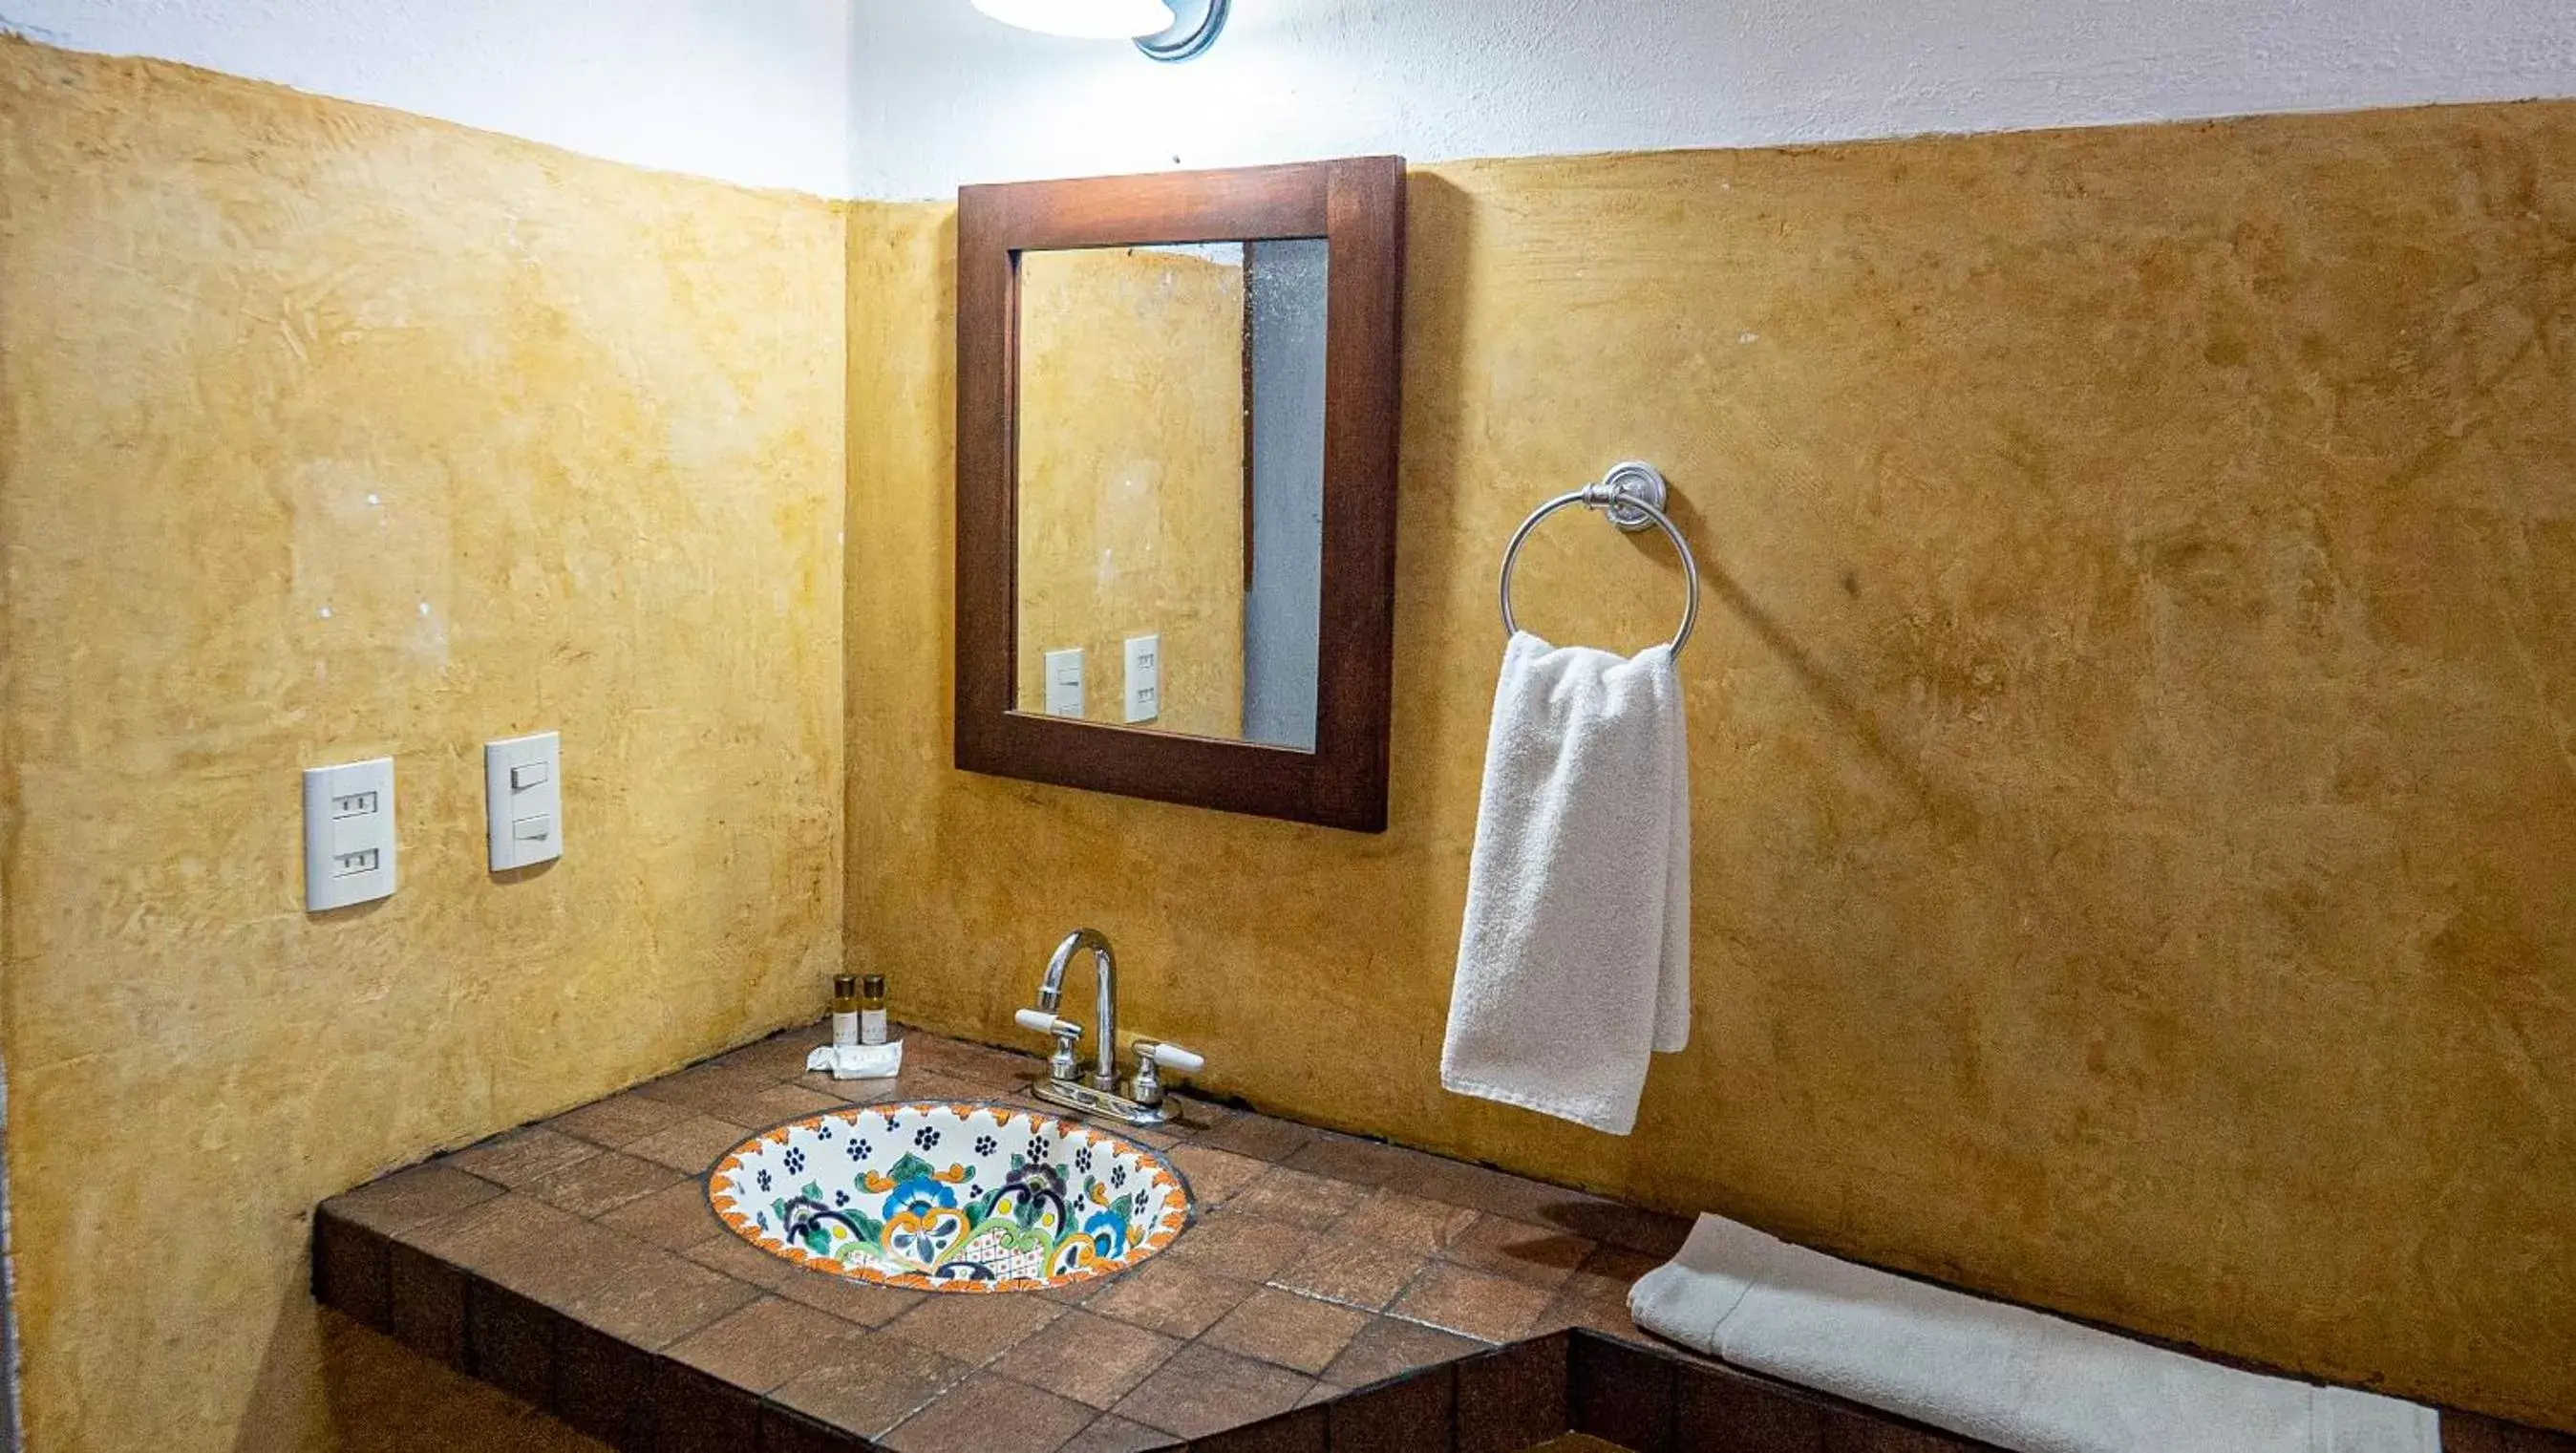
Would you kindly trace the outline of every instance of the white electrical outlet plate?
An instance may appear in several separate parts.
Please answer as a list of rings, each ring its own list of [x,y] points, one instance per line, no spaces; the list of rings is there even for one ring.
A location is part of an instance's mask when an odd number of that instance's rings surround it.
[[[320,912],[390,897],[397,887],[393,760],[382,758],[350,764],[305,770],[302,777],[307,911]]]
[[[1130,723],[1152,720],[1159,716],[1159,634],[1126,638],[1124,643],[1125,665],[1125,720]]]
[[[1084,651],[1079,647],[1044,652],[1045,709],[1046,715],[1062,717],[1083,717],[1085,710]]]
[[[560,746],[559,733],[549,732],[485,744],[487,811],[490,867],[497,872],[560,859],[563,851]]]

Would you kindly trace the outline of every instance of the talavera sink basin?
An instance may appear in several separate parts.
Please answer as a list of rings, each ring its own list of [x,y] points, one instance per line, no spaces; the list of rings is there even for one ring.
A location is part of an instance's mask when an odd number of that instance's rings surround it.
[[[757,1247],[808,1269],[890,1286],[944,1292],[1022,1291],[1064,1285],[1123,1270],[1163,1250],[1184,1228],[1191,1214],[1184,1179],[1161,1155],[1110,1133],[1039,1111],[1001,1104],[934,1103],[875,1106],[829,1112],[779,1126],[740,1144],[720,1161],[708,1178],[709,1201],[724,1224]]]

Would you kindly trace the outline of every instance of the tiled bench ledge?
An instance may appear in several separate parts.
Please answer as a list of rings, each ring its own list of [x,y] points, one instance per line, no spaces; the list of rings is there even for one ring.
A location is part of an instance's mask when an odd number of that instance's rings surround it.
[[[747,1246],[713,1218],[700,1180],[718,1157],[760,1128],[843,1105],[916,1100],[1021,1101],[1039,1060],[914,1033],[900,1080],[835,1083],[802,1069],[817,1029],[787,1032],[622,1094],[387,1177],[321,1205],[313,1245],[317,1299],[426,1355],[528,1401],[612,1446],[654,1453],[778,1453],[885,1448],[901,1453],[1112,1453],[1142,1449],[1511,1453],[1575,1430],[1634,1449],[1924,1453],[1980,1446],[1678,1353],[1636,1330],[1625,1311],[1628,1285],[1679,1247],[1684,1221],[1470,1165],[1198,1102],[1162,1131],[1127,1133],[1165,1150],[1192,1180],[1202,1219],[1167,1251],[1131,1272],[1057,1291],[960,1298],[876,1287],[805,1271]],[[2479,1453],[2559,1453],[2576,1445],[2475,1420],[2449,1421],[2451,1448]]]

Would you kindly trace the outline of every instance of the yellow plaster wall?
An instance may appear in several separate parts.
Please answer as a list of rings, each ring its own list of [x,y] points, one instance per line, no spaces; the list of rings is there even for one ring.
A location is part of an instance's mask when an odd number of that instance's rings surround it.
[[[1124,724],[1124,640],[1140,633],[1160,636],[1157,730],[1229,738],[1241,737],[1245,680],[1245,270],[1186,253],[1122,248],[1027,253],[1021,260],[1018,599],[1020,710],[1045,710],[1044,651],[1084,647],[1086,719]]]
[[[640,172],[458,128],[188,70],[0,42],[0,548],[5,548],[5,1025],[12,1193],[32,1446],[39,1450],[557,1445],[501,1399],[447,1399],[414,1422],[401,1392],[434,1375],[343,1328],[324,1336],[304,1286],[308,1212],[318,1199],[427,1152],[578,1103],[812,1011],[839,956],[845,220],[834,204]],[[383,753],[397,757],[402,891],[383,904],[313,918],[301,912],[298,769]],[[568,857],[500,881],[485,871],[480,742],[545,727],[563,731]]]
[[[1206,1086],[1298,1114],[1684,1209],[1711,1208],[1835,1250],[2322,1375],[2576,1428],[2576,649],[2576,105],[2528,104],[1776,151],[1469,163],[1417,172],[1411,192],[1392,830],[1360,836],[967,775],[949,768],[951,217],[939,206],[860,208],[852,228],[853,453],[848,648],[867,673],[851,704],[849,959],[887,973],[905,1015],[1003,1043],[1056,937],[1095,923],[1119,946],[1128,1024],[1206,1053]],[[1499,639],[1489,584],[1504,539],[1534,503],[1635,455],[1670,472],[1711,589],[1685,664],[1695,787],[1696,1003],[1691,1049],[1656,1065],[1637,1135],[1616,1140],[1439,1091],[1436,1074]],[[1667,548],[1576,514],[1541,532],[1520,575],[1522,620],[1554,638],[1636,647],[1670,629],[1680,594]]]

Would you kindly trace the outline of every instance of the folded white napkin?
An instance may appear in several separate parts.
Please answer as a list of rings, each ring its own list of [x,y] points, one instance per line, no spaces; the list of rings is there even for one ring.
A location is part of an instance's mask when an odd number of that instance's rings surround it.
[[[1683,699],[1671,648],[1656,646],[1631,659],[1587,648],[1555,648],[1523,631],[1508,641],[1497,690],[1442,1067],[1444,1087],[1626,1135],[1633,1127],[1651,1053],[1682,1050],[1689,1032],[1689,822]]]
[[[2239,1371],[2070,1322],[1848,1263],[1715,1216],[1702,1216],[1677,1258],[1638,1280],[1629,1305],[1640,1327],[1727,1362],[2023,1453],[2441,1453],[2437,1413],[2380,1396]]]
[[[816,1048],[809,1056],[808,1071],[827,1072],[835,1080],[890,1078],[900,1074],[902,1058],[902,1040],[896,1040],[886,1044],[873,1046],[863,1045],[840,1047],[826,1045]]]

